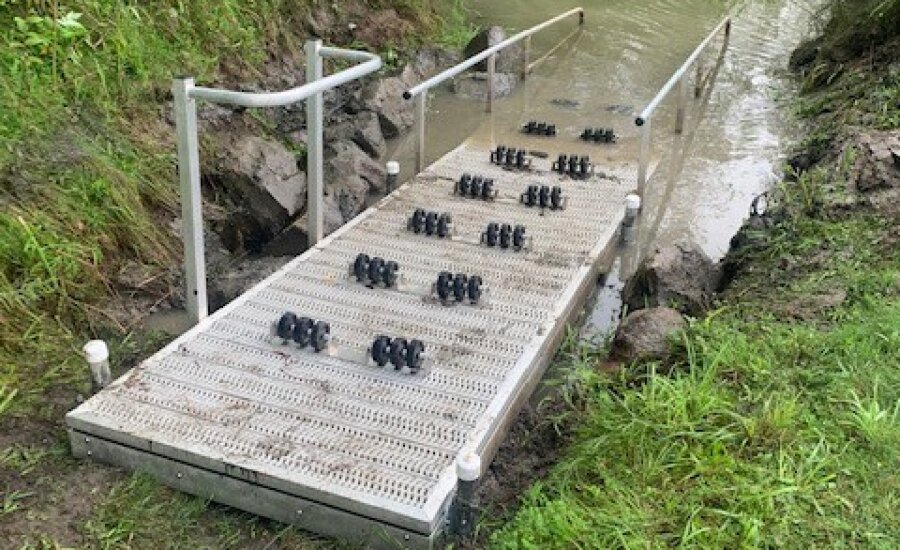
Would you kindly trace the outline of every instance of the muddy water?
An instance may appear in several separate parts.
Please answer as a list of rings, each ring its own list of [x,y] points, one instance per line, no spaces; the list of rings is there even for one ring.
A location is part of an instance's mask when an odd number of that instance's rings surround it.
[[[535,36],[533,59],[566,37],[566,43],[506,98],[498,99],[493,114],[487,115],[481,102],[456,97],[448,89],[438,90],[429,105],[427,156],[435,159],[469,137],[488,146],[502,143],[546,150],[549,154],[568,153],[590,154],[597,165],[636,160],[640,137],[633,119],[695,47],[726,13],[728,3],[711,0],[614,0],[594,2],[535,0],[477,0],[468,2],[482,24],[498,24],[514,31],[525,28],[579,4],[586,7],[586,23],[579,31],[574,19]],[[790,51],[809,31],[815,3],[786,0],[751,0],[737,11],[730,40],[722,55],[723,40],[715,41],[700,65],[715,76],[714,86],[698,99],[692,99],[685,134],[674,134],[675,93],[660,107],[653,119],[653,160],[656,167],[645,194],[645,206],[635,243],[623,251],[609,280],[599,287],[599,301],[588,323],[587,332],[604,332],[615,326],[620,311],[618,290],[642,257],[657,246],[686,239],[697,244],[714,260],[726,254],[730,240],[745,219],[752,199],[778,181],[785,142],[794,138],[787,111],[779,106],[779,98],[789,94],[792,84],[785,68]],[[585,145],[576,138],[587,127],[613,127],[621,137],[617,145]],[[530,119],[558,124],[560,136],[552,139],[526,140],[517,130]],[[400,143],[396,155],[406,166],[412,165],[412,135]]]

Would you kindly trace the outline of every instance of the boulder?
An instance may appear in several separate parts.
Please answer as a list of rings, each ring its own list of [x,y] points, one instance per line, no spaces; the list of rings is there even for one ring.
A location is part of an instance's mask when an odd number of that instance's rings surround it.
[[[488,73],[476,72],[461,76],[454,80],[454,89],[455,93],[465,98],[486,101],[488,93]],[[494,94],[495,99],[510,95],[518,83],[519,79],[517,75],[512,73],[495,73],[494,78]]]
[[[687,327],[687,322],[677,310],[666,307],[657,308],[644,309],[633,312],[624,319],[616,331],[612,346],[612,355],[621,361],[630,362],[641,360],[664,360],[670,355],[670,342],[682,331]]]
[[[309,248],[309,240],[307,228],[307,215],[304,214],[271,240],[262,250],[263,254],[271,256],[295,256],[301,254]],[[326,196],[323,201],[324,212],[323,229],[324,235],[328,235],[342,226],[345,220],[334,196]]]
[[[855,160],[850,180],[856,190],[863,193],[894,188],[900,188],[900,132],[867,132],[858,136],[854,145],[856,149]]]
[[[379,158],[384,156],[386,152],[386,145],[384,136],[381,127],[378,115],[370,111],[364,111],[357,114],[353,120],[353,131],[351,138],[365,153],[372,157]]]
[[[694,244],[676,243],[656,250],[654,254],[644,260],[633,277],[629,281],[624,290],[624,297],[629,309],[633,311],[648,307],[672,306],[689,315],[698,316],[707,309],[719,284],[721,278],[720,269]]]
[[[230,250],[253,250],[257,245],[281,230],[304,208],[306,195],[306,176],[299,168],[294,154],[277,141],[251,135],[240,135],[226,139],[218,148],[215,160],[207,176],[226,196],[236,206],[223,222],[223,229],[228,229],[223,237]]]
[[[365,192],[384,190],[386,175],[385,167],[371,158],[353,140],[343,140],[330,143],[326,146],[324,154],[326,189],[331,185],[355,176],[364,182]]]
[[[414,110],[414,102],[403,98],[402,94],[409,88],[401,77],[390,77],[370,81],[362,91],[359,107],[355,111],[369,110],[378,114],[382,132],[384,137],[390,139],[398,136],[412,125],[415,119]]]
[[[469,58],[507,39],[507,35],[504,29],[498,26],[493,26],[479,31],[464,48],[464,57]],[[496,72],[521,74],[524,61],[524,50],[518,42],[506,48],[497,53]],[[486,71],[488,62],[484,61],[473,67],[477,71]]]
[[[210,309],[214,311],[219,309],[244,293],[258,283],[279,269],[293,258],[287,257],[262,257],[256,258],[242,257],[232,261],[213,276],[209,277],[208,297]]]
[[[430,77],[447,68],[460,62],[461,56],[456,52],[445,48],[437,47],[428,47],[426,46],[418,50],[414,58],[408,66],[412,76],[414,76],[416,80],[407,83],[413,85],[425,79]],[[404,79],[406,81],[410,78],[408,74]]]

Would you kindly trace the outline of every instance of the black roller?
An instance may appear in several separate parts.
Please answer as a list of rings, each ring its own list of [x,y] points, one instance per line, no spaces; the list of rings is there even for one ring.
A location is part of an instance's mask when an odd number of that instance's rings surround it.
[[[508,224],[504,224],[500,227],[499,236],[499,243],[500,247],[504,249],[509,248],[511,242],[512,232],[512,227]]]
[[[368,275],[368,267],[370,259],[368,255],[361,253],[356,258],[353,265],[353,271],[354,275],[359,282],[364,282]]]
[[[562,174],[566,172],[566,170],[568,159],[567,155],[563,154],[559,154],[557,161],[553,165],[553,169],[559,173]]]
[[[437,229],[437,233],[438,237],[442,238],[446,238],[450,232],[450,228],[451,218],[448,214],[444,213],[438,217]]]
[[[383,367],[389,362],[389,352],[391,341],[389,337],[385,336],[378,336],[374,341],[371,350],[371,356],[378,366]]]
[[[526,231],[525,227],[521,225],[517,225],[513,231],[513,246],[516,250],[520,250],[524,247],[525,243],[525,235]]]
[[[406,364],[406,357],[407,341],[403,338],[394,338],[390,344],[389,352],[390,360],[396,369],[402,369]]]
[[[382,270],[384,266],[384,260],[379,257],[372,257],[369,263],[368,274],[369,283],[373,284],[377,284],[381,281],[382,275]]]
[[[525,154],[526,154],[524,150],[519,150],[516,155],[516,167],[519,169],[523,169],[525,166]]]
[[[481,288],[482,284],[482,279],[480,276],[474,275],[469,277],[467,285],[467,292],[469,300],[472,304],[476,304],[479,302],[482,292]]]
[[[579,162],[579,175],[583,178],[587,178],[590,173],[590,160],[588,156],[582,156]]]
[[[542,185],[539,190],[538,203],[541,208],[545,208],[549,206],[550,202],[550,189],[547,185]]]
[[[586,128],[582,133],[581,135],[581,139],[588,141],[593,140],[594,135],[594,131],[590,128]]]
[[[530,207],[537,205],[539,190],[539,185],[529,185],[526,191],[522,196],[522,202],[526,205]]]
[[[568,168],[568,173],[573,176],[578,173],[579,160],[577,155],[572,155],[569,157]]]
[[[493,247],[497,245],[498,238],[499,234],[499,225],[494,222],[489,223],[483,236],[483,240],[489,247]]]
[[[551,191],[550,200],[551,208],[558,209],[562,207],[562,201],[563,203],[562,194],[562,190],[560,186],[554,186]]]
[[[285,312],[280,318],[277,324],[276,331],[277,336],[284,340],[290,340],[292,337],[292,332],[297,319],[296,315],[291,312]]]
[[[452,290],[453,273],[448,272],[441,272],[438,276],[435,288],[437,294],[440,300],[443,302],[447,301],[450,297]]]
[[[399,269],[397,262],[393,261],[386,261],[381,273],[381,280],[387,288],[391,288],[395,286],[398,278],[397,273]]]
[[[482,186],[481,193],[481,198],[484,200],[489,200],[493,198],[493,189],[494,179],[485,179]]]
[[[438,214],[435,212],[427,212],[425,220],[425,233],[430,236],[435,234],[437,230],[437,226]]]
[[[408,228],[416,233],[420,233],[424,230],[426,213],[422,208],[415,210],[409,221]]]
[[[548,124],[546,128],[545,135],[550,136],[556,136],[557,134],[557,128],[555,124]]]
[[[407,364],[411,370],[416,371],[420,369],[423,365],[425,348],[424,343],[420,340],[414,339],[408,342],[406,349],[406,360]]]
[[[453,291],[454,297],[457,302],[461,302],[465,300],[466,294],[467,285],[468,277],[464,274],[457,274],[453,281]]]
[[[476,176],[472,181],[469,190],[469,196],[472,198],[476,198],[480,197],[483,188],[484,178],[480,176]]]
[[[310,335],[311,345],[316,352],[320,352],[326,348],[330,339],[330,324],[324,321],[318,321],[313,326]]]
[[[296,344],[301,347],[305,347],[310,344],[311,333],[314,323],[312,319],[305,317],[299,318],[294,326],[292,337]]]
[[[505,158],[505,166],[510,167],[514,165],[516,158],[518,152],[516,148],[511,148],[506,151]]]
[[[469,187],[472,179],[471,175],[466,173],[462,175],[456,186],[456,191],[458,195],[464,196],[468,195],[469,191]]]

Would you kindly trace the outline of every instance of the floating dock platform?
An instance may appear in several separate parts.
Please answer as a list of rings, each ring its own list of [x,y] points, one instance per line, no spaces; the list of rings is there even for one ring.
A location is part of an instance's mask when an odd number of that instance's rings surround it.
[[[551,170],[551,159],[534,158],[531,170],[511,171],[490,163],[487,148],[467,142],[334,233],[69,413],[66,419],[74,455],[150,473],[166,485],[260,515],[369,546],[431,548],[440,544],[457,487],[456,459],[463,451],[479,454],[486,469],[522,404],[531,394],[564,337],[566,324],[581,311],[616,250],[626,195],[636,187],[636,168],[627,164],[603,166],[589,179],[574,179]],[[331,347],[319,353],[274,341],[270,327],[286,311],[331,323]],[[374,365],[366,353],[378,335],[420,339],[425,344],[426,364],[417,374]],[[429,295],[430,286],[442,271],[480,275],[487,293],[478,305],[444,305]],[[349,275],[348,268],[360,252],[398,262],[402,279],[398,289],[368,288]],[[531,248],[518,251],[478,243],[489,222],[525,225]],[[416,208],[451,214],[454,237],[441,239],[407,231],[407,220]],[[529,185],[560,186],[568,203],[563,211],[524,206],[519,198]],[[456,196],[453,188],[463,172],[495,179],[496,200],[486,201]]]

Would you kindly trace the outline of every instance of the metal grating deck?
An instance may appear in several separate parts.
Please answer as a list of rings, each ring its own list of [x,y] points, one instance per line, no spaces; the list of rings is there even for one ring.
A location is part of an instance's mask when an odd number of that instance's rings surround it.
[[[456,485],[455,458],[465,445],[478,450],[488,463],[510,422],[551,359],[571,315],[581,309],[614,245],[626,194],[636,186],[633,167],[601,165],[606,176],[580,182],[551,173],[549,160],[535,159],[532,172],[510,172],[489,164],[486,150],[469,143],[448,154],[416,178],[109,386],[66,416],[74,454],[150,472],[165,483],[202,496],[329,535],[341,536],[376,544],[430,547],[441,530]],[[425,342],[429,363],[417,376],[341,358],[272,343],[269,326],[286,310],[331,322],[333,346],[363,354],[377,334],[419,338]],[[481,275],[490,294],[480,306],[443,306],[422,295],[441,270]],[[368,288],[348,279],[347,268],[360,251],[399,262],[403,281],[400,291]],[[534,244],[532,250],[517,252],[474,245],[489,221],[525,224]],[[416,207],[451,213],[456,236],[451,241],[406,232],[406,219]],[[569,198],[566,210],[545,212],[517,202],[527,184],[561,185]],[[452,196],[453,185],[463,171],[494,178],[500,196],[494,203]]]

